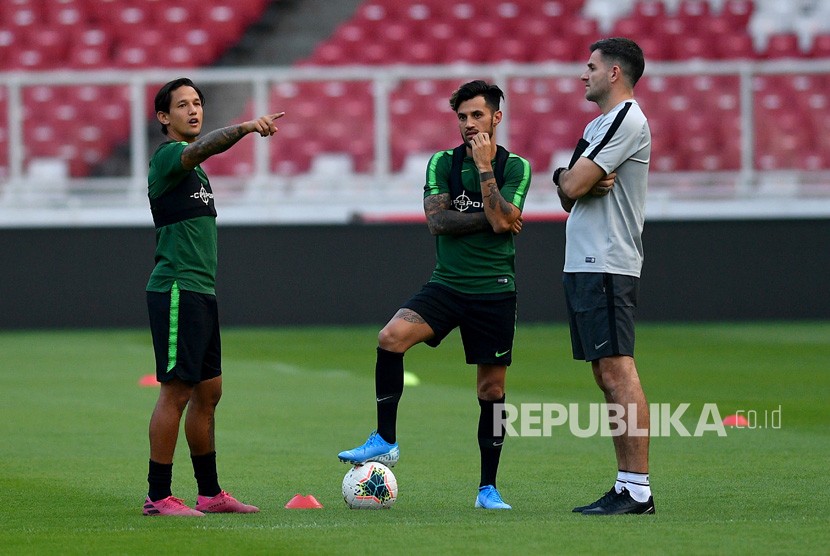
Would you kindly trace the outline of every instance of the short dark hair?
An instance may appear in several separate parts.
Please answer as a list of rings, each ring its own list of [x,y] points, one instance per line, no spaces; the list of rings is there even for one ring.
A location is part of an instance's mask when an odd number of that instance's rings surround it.
[[[498,86],[488,83],[482,80],[474,80],[463,85],[453,92],[449,101],[453,111],[457,112],[458,108],[461,103],[479,96],[483,96],[487,105],[494,112],[499,111],[500,100],[504,98],[504,93]]]
[[[620,66],[624,74],[630,79],[632,88],[644,73],[645,66],[644,55],[641,48],[631,39],[619,37],[600,39],[589,46],[591,52],[597,50],[601,51],[603,58],[617,62]]]
[[[172,92],[177,89],[183,86],[188,86],[193,88],[197,93],[202,104],[205,105],[205,99],[203,94],[197,86],[188,78],[181,77],[167,83],[158,91],[155,97],[154,105],[156,113],[161,112],[169,113],[172,100]],[[167,135],[167,125],[161,124],[161,130],[164,135]]]

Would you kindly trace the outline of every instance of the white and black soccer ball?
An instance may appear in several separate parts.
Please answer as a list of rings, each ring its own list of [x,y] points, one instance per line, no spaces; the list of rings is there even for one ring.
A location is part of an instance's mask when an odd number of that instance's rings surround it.
[[[390,469],[381,463],[373,462],[369,462],[352,467],[345,475],[342,484],[342,491],[345,503],[350,509],[384,509],[389,508],[396,502],[398,490],[396,478]]]

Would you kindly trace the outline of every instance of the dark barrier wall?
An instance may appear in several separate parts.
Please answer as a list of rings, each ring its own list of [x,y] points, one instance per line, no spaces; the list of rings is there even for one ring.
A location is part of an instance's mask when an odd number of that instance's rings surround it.
[[[220,267],[218,291],[222,323],[231,325],[383,324],[404,300],[427,280],[434,262],[433,241],[424,224],[372,225],[333,226],[220,227]],[[646,260],[641,283],[640,320],[830,319],[830,220],[742,221],[648,222],[645,233]],[[1,290],[0,328],[147,326],[144,287],[153,263],[154,231],[147,228],[0,229]],[[560,280],[564,245],[564,222],[527,222],[518,242],[519,319],[525,322],[566,320]]]

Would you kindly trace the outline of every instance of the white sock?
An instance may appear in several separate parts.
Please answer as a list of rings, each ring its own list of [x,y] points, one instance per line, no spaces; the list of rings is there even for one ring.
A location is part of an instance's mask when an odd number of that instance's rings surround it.
[[[617,479],[615,483],[615,490],[619,493],[624,488],[628,491],[633,499],[638,502],[646,502],[652,494],[651,492],[648,474],[630,472],[622,471],[618,471]]]

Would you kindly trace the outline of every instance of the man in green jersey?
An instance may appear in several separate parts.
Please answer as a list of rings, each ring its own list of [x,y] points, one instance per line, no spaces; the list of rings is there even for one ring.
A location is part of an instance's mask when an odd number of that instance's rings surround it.
[[[150,421],[149,491],[143,509],[144,515],[202,516],[206,513],[257,513],[258,508],[240,502],[220,488],[217,477],[214,426],[215,410],[222,392],[220,335],[215,290],[217,255],[216,211],[210,183],[200,164],[211,156],[225,151],[253,131],[266,138],[277,131],[274,121],[284,113],[272,114],[214,131],[199,138],[203,121],[204,96],[190,79],[180,78],[165,84],[156,95],[155,108],[162,132],[170,139],[158,147],[150,161],[148,194],[156,231],[155,265],[146,288],[151,330],[155,354],[157,379],[161,384],[159,397]],[[186,407],[185,431],[198,488],[197,505],[192,509],[171,493],[173,457],[181,420]]]
[[[497,86],[481,81],[473,81],[463,85],[451,95],[450,104],[456,114],[463,144],[453,150],[441,151],[432,156],[427,167],[424,200],[424,208],[430,232],[436,236],[436,265],[429,282],[400,309],[379,333],[375,376],[378,427],[363,445],[337,455],[341,461],[353,464],[375,461],[393,466],[398,462],[399,450],[396,437],[397,408],[403,389],[403,356],[408,349],[422,341],[434,348],[457,326],[460,330],[467,363],[477,365],[477,393],[480,406],[478,437],[481,459],[481,478],[475,508],[509,509],[496,488],[496,476],[504,437],[503,414],[505,375],[511,361],[516,319],[515,256],[514,236],[523,228],[521,214],[531,177],[530,165],[526,160],[497,146],[495,134],[503,115],[499,108],[503,93]]]

